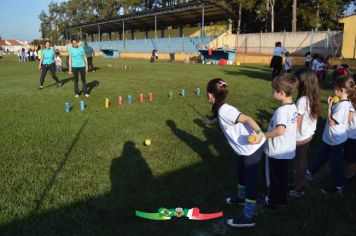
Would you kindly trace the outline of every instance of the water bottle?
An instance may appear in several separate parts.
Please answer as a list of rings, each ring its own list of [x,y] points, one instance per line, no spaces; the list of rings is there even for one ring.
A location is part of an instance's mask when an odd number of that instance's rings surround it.
[[[119,96],[117,101],[118,105],[122,105],[123,99],[122,101],[122,96]]]
[[[108,109],[110,104],[109,98],[106,98],[105,101],[105,108]]]
[[[132,96],[130,95],[128,95],[128,104],[132,104]]]
[[[181,96],[184,97],[185,97],[185,90],[183,88],[181,91]]]
[[[80,102],[80,108],[83,112],[85,108],[85,104],[83,100]]]
[[[197,96],[200,96],[200,88],[196,88],[196,92],[195,90]]]
[[[70,105],[67,101],[65,104],[65,106],[66,112],[70,112]]]
[[[139,99],[140,103],[143,103],[144,97],[144,95],[142,93],[139,95]]]
[[[168,93],[168,97],[171,98],[173,97],[173,92],[170,90]]]
[[[151,101],[153,100],[153,96],[152,92],[149,92],[148,95],[148,100]]]

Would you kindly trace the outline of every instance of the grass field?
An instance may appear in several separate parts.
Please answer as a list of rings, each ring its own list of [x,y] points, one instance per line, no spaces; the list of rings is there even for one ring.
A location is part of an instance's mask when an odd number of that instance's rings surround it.
[[[88,74],[87,79],[90,89],[90,98],[74,98],[73,83],[67,73],[57,75],[64,84],[62,88],[56,88],[48,73],[43,91],[37,90],[39,83],[39,72],[35,63],[18,63],[15,57],[4,56],[0,63],[0,235],[50,235],[55,234],[70,235],[260,235],[356,235],[356,183],[347,186],[344,196],[326,196],[321,193],[320,187],[331,180],[329,168],[324,168],[315,180],[308,186],[307,194],[300,199],[290,199],[288,206],[271,212],[259,207],[256,228],[240,230],[228,227],[224,221],[243,211],[241,207],[230,207],[225,204],[225,198],[236,191],[235,168],[237,157],[227,143],[218,127],[205,127],[202,122],[210,112],[210,105],[206,102],[205,90],[207,82],[214,77],[221,77],[227,81],[230,87],[228,102],[254,118],[266,129],[274,110],[279,105],[271,99],[270,72],[267,67],[257,66],[225,67],[162,62],[152,64],[142,60],[127,60],[95,59],[96,72]],[[155,212],[161,207],[173,208],[178,207],[188,208],[197,207],[203,212],[223,211],[225,217],[209,221],[191,221],[186,218],[174,218],[169,221],[151,221],[135,217],[135,210]],[[313,158],[320,142],[320,135],[325,122],[325,110],[319,122],[317,136],[313,140],[309,160]],[[138,94],[144,93],[146,99],[148,92],[153,92],[154,102],[138,103]],[[322,95],[324,108],[330,85],[324,81]],[[87,107],[83,113],[79,108],[79,100],[85,100]],[[65,112],[65,102],[70,102],[73,108],[69,114]],[[111,105],[109,109],[104,108],[104,98],[111,98]],[[116,98],[121,95],[125,101],[121,107],[116,104]],[[128,106],[126,99],[129,94],[134,96],[134,103]],[[196,87],[202,88],[202,96],[196,96],[193,92]],[[185,89],[187,96],[183,98],[178,96],[180,89]],[[152,145],[144,146],[143,141],[148,138],[152,140]],[[175,92],[172,99],[166,98],[169,90]],[[261,196],[263,192],[263,180],[261,175]],[[131,69],[122,69],[123,65],[131,66]],[[108,63],[120,68],[108,67]]]

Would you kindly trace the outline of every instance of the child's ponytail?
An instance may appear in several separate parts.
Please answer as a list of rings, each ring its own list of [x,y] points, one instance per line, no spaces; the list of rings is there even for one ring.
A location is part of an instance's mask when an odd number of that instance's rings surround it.
[[[209,81],[207,88],[207,92],[213,94],[214,98],[215,96],[215,101],[212,107],[212,114],[213,118],[217,117],[218,113],[218,111],[222,105],[226,102],[226,98],[228,93],[228,87],[227,83],[223,80],[219,78],[216,78]]]

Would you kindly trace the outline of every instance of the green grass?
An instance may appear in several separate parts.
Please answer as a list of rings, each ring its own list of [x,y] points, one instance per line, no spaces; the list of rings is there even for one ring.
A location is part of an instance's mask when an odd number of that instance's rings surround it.
[[[4,56],[0,64],[0,234],[50,235],[55,234],[71,235],[78,234],[123,235],[127,234],[148,235],[267,235],[353,235],[356,231],[355,185],[348,187],[344,196],[325,196],[320,191],[320,187],[331,180],[329,168],[325,167],[318,177],[309,187],[305,196],[300,199],[291,199],[287,207],[273,212],[266,211],[262,208],[258,209],[257,227],[246,230],[232,229],[225,224],[225,220],[241,212],[243,208],[226,206],[224,199],[234,193],[236,182],[235,166],[237,158],[217,127],[209,128],[202,125],[202,120],[211,112],[204,93],[207,82],[214,77],[221,77],[227,81],[230,87],[228,102],[254,118],[265,128],[278,104],[271,99],[270,72],[267,67],[257,66],[225,67],[162,62],[153,64],[142,60],[126,60],[96,59],[97,72],[88,74],[87,81],[93,87],[89,98],[84,99],[87,105],[85,112],[79,110],[79,99],[74,98],[73,83],[65,73],[57,75],[66,82],[61,89],[55,87],[48,73],[44,90],[37,90],[39,83],[39,71],[34,63],[18,63],[15,57]],[[155,212],[161,207],[173,208],[178,207],[189,208],[198,207],[204,212],[224,211],[224,218],[201,222],[175,218],[170,221],[151,221],[134,217],[135,210]],[[320,142],[320,136],[324,123],[325,111],[318,127],[318,133],[312,144],[309,160],[313,158]],[[143,92],[147,98],[148,91],[154,94],[154,102],[138,103],[138,95]],[[323,83],[323,106],[328,93],[328,83]],[[104,108],[104,98],[111,98],[111,106],[108,110]],[[121,95],[126,102],[121,106],[116,105],[116,98]],[[129,94],[134,96],[134,104],[128,105],[125,100]],[[73,108],[69,114],[65,112],[65,102],[70,102]],[[203,91],[199,98],[192,93],[197,86]],[[142,144],[146,138],[152,139],[152,145],[146,147]],[[183,98],[178,96],[180,89],[185,89],[187,96]],[[167,99],[168,90],[174,91],[174,99]],[[109,68],[108,64],[121,65],[121,69]],[[131,69],[122,69],[122,65],[130,65]],[[263,192],[263,181],[261,176],[261,195]]]

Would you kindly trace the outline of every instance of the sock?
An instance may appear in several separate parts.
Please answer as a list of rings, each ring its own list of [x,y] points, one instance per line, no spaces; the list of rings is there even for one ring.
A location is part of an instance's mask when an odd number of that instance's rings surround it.
[[[256,200],[254,200],[246,199],[245,202],[244,213],[244,217],[248,219],[252,219],[255,213],[256,209]]]
[[[241,199],[245,199],[246,198],[245,187],[241,185],[238,185],[238,198]]]

